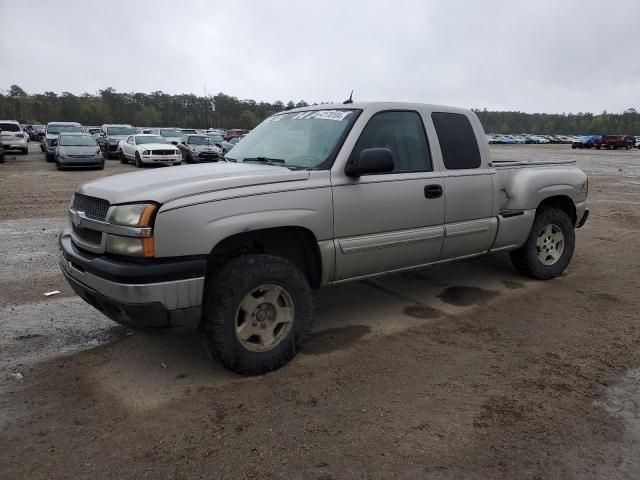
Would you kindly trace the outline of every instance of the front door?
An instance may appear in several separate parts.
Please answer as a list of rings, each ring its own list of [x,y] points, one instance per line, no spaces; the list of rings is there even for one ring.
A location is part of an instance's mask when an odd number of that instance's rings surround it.
[[[334,210],[334,236],[336,243],[336,281],[430,263],[439,259],[444,233],[444,208],[443,183],[440,173],[434,171],[422,118],[417,111],[384,111],[376,113],[367,123],[354,148],[351,158],[357,158],[361,150],[368,148],[388,148],[394,156],[395,168],[391,173],[365,175],[354,179],[342,177],[333,180]]]

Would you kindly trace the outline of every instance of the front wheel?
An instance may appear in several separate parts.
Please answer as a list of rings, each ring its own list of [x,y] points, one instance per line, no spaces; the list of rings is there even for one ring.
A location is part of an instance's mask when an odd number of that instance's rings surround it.
[[[536,279],[547,280],[558,276],[564,271],[572,258],[575,246],[575,232],[573,223],[566,211],[555,208],[545,208],[537,212],[529,235],[524,245],[510,254],[513,265],[519,272]]]
[[[140,156],[138,152],[136,152],[135,155],[135,161],[136,167],[141,168],[145,167],[144,166],[144,164],[141,160]]]
[[[122,150],[119,151],[119,155],[120,163],[123,164],[127,164],[128,162]]]
[[[221,361],[226,368],[242,374],[261,374],[281,368],[296,355],[304,339],[310,331],[313,312],[313,303],[311,289],[307,278],[296,266],[284,259],[269,255],[252,254],[239,257],[226,264],[211,280],[205,293],[204,310],[201,330],[207,350]]]

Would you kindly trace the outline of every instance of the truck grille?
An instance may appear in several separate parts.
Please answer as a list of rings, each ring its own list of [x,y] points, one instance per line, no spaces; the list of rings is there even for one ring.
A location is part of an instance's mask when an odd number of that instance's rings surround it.
[[[173,155],[175,154],[175,150],[152,150],[151,154],[152,153],[154,155]]]
[[[97,220],[104,221],[110,206],[109,202],[106,200],[88,196],[77,193],[74,194],[73,207],[76,211],[83,211],[87,217]]]
[[[101,245],[102,236],[102,232],[94,230],[88,229],[79,228],[74,225],[73,230],[76,236],[85,242],[97,245]]]

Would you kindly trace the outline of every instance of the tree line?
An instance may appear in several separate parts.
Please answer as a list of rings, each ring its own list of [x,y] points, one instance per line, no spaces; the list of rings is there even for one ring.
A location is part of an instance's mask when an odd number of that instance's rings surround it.
[[[0,118],[15,119],[27,124],[45,124],[50,121],[77,121],[84,125],[100,125],[106,123],[125,123],[137,126],[173,126],[189,128],[219,127],[228,128],[253,128],[267,117],[281,111],[309,105],[304,101],[288,102],[277,101],[272,103],[238,98],[221,93],[216,95],[200,96],[189,94],[172,95],[159,91],[148,93],[122,93],[108,87],[94,95],[87,93],[78,96],[68,92],[57,93],[49,91],[30,95],[17,85],[12,85],[6,93],[0,92]],[[527,113],[515,111],[501,111],[475,110],[487,132],[495,133],[572,134],[640,134],[640,114],[632,107],[621,113],[579,113],[559,114]]]

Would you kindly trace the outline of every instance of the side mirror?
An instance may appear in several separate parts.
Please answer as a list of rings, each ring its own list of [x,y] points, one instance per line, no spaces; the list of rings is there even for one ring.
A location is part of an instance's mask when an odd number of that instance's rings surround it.
[[[369,148],[361,151],[359,157],[348,164],[345,170],[346,175],[353,177],[358,177],[364,174],[386,173],[394,171],[395,164],[392,152],[386,148]]]

